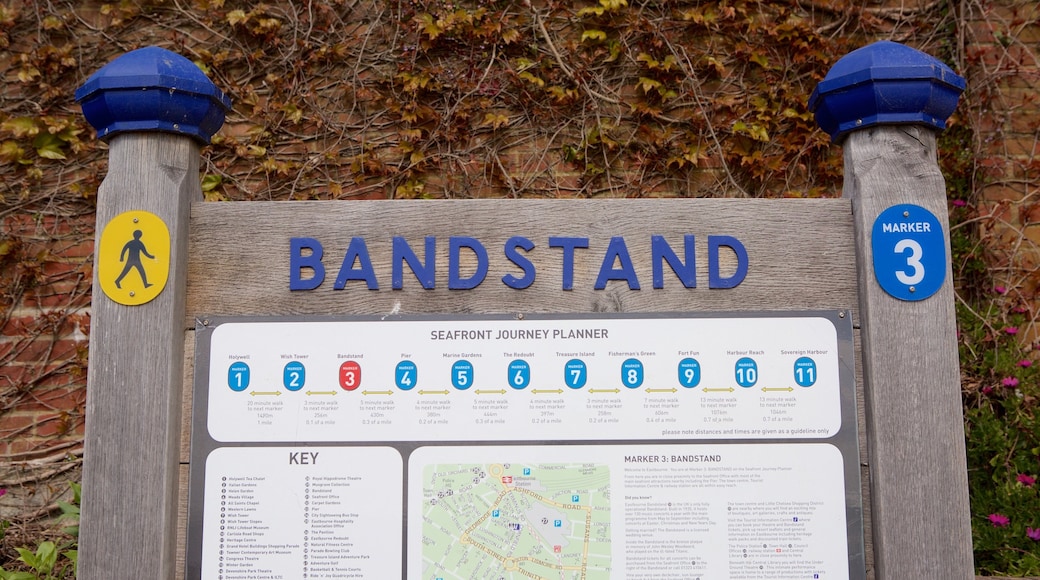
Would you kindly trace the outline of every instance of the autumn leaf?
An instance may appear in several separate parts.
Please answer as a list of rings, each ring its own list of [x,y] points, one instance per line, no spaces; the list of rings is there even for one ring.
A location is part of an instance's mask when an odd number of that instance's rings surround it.
[[[764,127],[754,124],[749,125],[742,121],[737,121],[733,126],[733,131],[736,133],[742,133],[758,141],[766,142],[770,141],[769,135],[767,131]]]
[[[484,126],[491,126],[494,130],[509,124],[509,117],[501,113],[487,112],[481,125]]]
[[[648,94],[651,91],[656,90],[662,87],[662,83],[656,80],[645,77],[640,77],[636,87],[642,90],[644,94]]]
[[[425,13],[418,16],[420,23],[421,30],[431,41],[434,40],[444,32],[444,31],[438,24],[432,15],[427,13]]]
[[[0,130],[11,133],[15,138],[33,137],[37,135],[40,130],[35,118],[30,117],[18,117],[4,121],[0,126]]]
[[[752,62],[756,64],[765,69],[770,69],[769,62],[766,56],[761,54],[754,54],[748,59]]]
[[[226,17],[227,22],[232,26],[243,24],[250,18],[243,10],[239,9],[229,11]]]

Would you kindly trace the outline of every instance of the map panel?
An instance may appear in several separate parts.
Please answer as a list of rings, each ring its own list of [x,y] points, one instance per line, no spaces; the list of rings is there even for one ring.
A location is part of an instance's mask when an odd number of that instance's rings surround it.
[[[422,473],[423,514],[422,537],[423,578],[494,578],[504,580],[527,578],[553,578],[583,580],[610,579],[611,541],[610,471],[608,465],[587,463],[491,463],[487,464],[427,464]]]

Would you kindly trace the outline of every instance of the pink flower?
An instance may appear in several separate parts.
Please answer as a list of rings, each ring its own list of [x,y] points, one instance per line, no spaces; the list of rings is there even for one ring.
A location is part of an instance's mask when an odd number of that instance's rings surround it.
[[[1011,388],[1017,387],[1019,383],[1018,379],[1014,377],[1005,377],[1002,381],[1003,386]]]
[[[998,513],[993,513],[988,516],[989,521],[991,522],[994,527],[1005,527],[1010,524],[1010,520],[1008,517]]]
[[[1027,487],[1032,487],[1036,482],[1036,478],[1027,474],[1019,474],[1017,477],[1017,481]]]
[[[987,395],[991,394],[994,389],[990,386],[986,386],[981,389],[982,394]]]
[[[965,207],[967,204],[967,202],[963,200],[958,199],[954,199],[953,201],[952,199],[952,205],[956,207]]]
[[[1,497],[7,493],[7,490],[3,488],[0,488],[0,497]]]
[[[998,294],[1005,294],[1007,291],[1006,287],[1002,286],[995,286],[994,288],[994,292]]]
[[[1004,328],[1004,332],[1010,335],[1014,335],[1018,333],[1018,328],[1013,326],[1009,326],[1009,327]]]
[[[1025,359],[1018,361],[1017,365],[1023,368],[1027,368],[1032,366],[1032,361],[1028,359]]]
[[[1026,534],[1028,538],[1034,541],[1040,541],[1040,528],[1036,528],[1036,529],[1027,526],[1026,530]]]

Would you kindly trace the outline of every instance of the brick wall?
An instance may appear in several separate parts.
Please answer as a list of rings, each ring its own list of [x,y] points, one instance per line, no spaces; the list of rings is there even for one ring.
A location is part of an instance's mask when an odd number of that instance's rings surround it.
[[[14,282],[0,299],[0,487],[9,491],[0,500],[0,517],[47,509],[67,487],[62,477],[77,469],[82,447],[84,420],[85,384],[90,317],[89,312],[94,220],[90,214],[73,217],[15,213],[3,216],[0,243],[0,267],[6,280]]]
[[[969,91],[966,95],[968,109],[961,113],[975,123],[979,161],[977,189],[980,193],[977,209],[984,240],[990,253],[990,272],[995,276],[995,285],[1009,289],[1008,301],[1035,314],[1040,304],[1040,175],[1040,8],[1034,1],[1016,0],[986,4],[968,4],[971,26],[964,31],[966,67],[969,79]],[[1035,321],[1023,336],[1028,343],[1040,338]]]

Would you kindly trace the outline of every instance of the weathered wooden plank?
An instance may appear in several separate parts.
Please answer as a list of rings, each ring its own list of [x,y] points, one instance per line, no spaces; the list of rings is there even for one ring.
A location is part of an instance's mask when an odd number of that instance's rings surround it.
[[[420,313],[719,311],[852,308],[857,302],[851,206],[847,200],[652,200],[556,201],[470,200],[466,201],[424,201],[195,204],[192,215],[186,328],[194,328],[195,318],[207,315],[267,315]],[[697,235],[698,289],[687,289],[670,277],[662,290],[651,289],[649,237],[662,234],[680,254],[685,233]],[[745,245],[749,256],[749,275],[739,287],[726,290],[707,288],[707,257],[703,241],[707,235],[733,235]],[[404,235],[421,259],[424,236],[437,236],[437,289],[424,291],[406,269],[403,290],[390,290],[390,239]],[[462,291],[447,290],[447,236],[475,237],[488,247],[490,265],[488,278],[477,289]],[[289,292],[289,237],[317,238],[325,248],[326,282],[315,291]],[[624,282],[611,282],[606,290],[592,289],[607,245],[612,236],[623,236],[637,266],[642,290],[630,290]],[[381,290],[368,290],[359,281],[338,292],[331,287],[352,237],[365,238]],[[498,280],[505,273],[521,274],[502,254],[502,244],[513,235],[523,235],[537,244],[529,256],[539,269],[535,285],[523,291],[512,290]],[[575,253],[573,290],[563,291],[561,250],[547,248],[548,236],[588,236],[590,248]],[[870,521],[867,455],[861,448],[865,525]],[[869,534],[865,544],[868,577],[872,577],[872,548]],[[863,394],[858,387],[860,441],[863,446]],[[182,430],[187,435],[191,427],[187,415]]]
[[[853,201],[861,292],[860,301],[867,410],[867,440],[870,462],[875,567],[878,578],[974,578],[955,322],[952,274],[947,259],[945,283],[935,295],[922,301],[901,301],[887,294],[879,285],[872,270],[871,235],[872,224],[883,210],[897,204],[918,204],[937,216],[948,238],[944,181],[936,161],[935,135],[930,130],[913,126],[869,128],[850,134],[844,145],[846,174],[844,195]]]
[[[195,331],[184,331],[184,353],[183,388],[181,409],[182,423],[180,434],[180,446],[179,455],[181,465],[190,463],[191,426],[192,420],[192,406],[194,383],[195,341]],[[186,493],[186,488],[181,493]]]
[[[175,579],[184,579],[186,567],[186,544],[189,500],[188,491],[190,470],[188,464],[181,464],[178,469],[178,479],[180,487],[180,492],[178,498],[176,537],[176,548]]]
[[[177,524],[178,469],[184,334],[180,324],[184,317],[188,212],[190,200],[201,198],[198,173],[199,147],[191,138],[154,133],[132,134],[115,135],[110,142],[109,173],[100,187],[97,214],[98,232],[116,215],[132,210],[152,212],[163,220],[171,233],[169,277],[165,289],[153,301],[137,306],[118,305],[100,291],[94,293],[88,390],[80,545],[79,578],[86,580],[117,578],[172,577],[177,546],[173,532]],[[93,287],[99,288],[97,263]]]
[[[844,200],[807,200],[641,199],[637,200],[477,200],[197,204],[193,206],[188,281],[190,301],[184,328],[191,328],[198,314],[251,315],[425,313],[708,311],[849,308],[857,302],[850,205]],[[664,289],[651,289],[650,235],[663,235],[682,258],[684,233],[697,236],[697,289],[686,289],[666,267]],[[489,252],[489,275],[479,287],[464,291],[447,289],[448,236],[471,236],[481,241]],[[709,289],[706,238],[710,235],[733,235],[746,246],[749,264],[747,278],[734,289]],[[391,290],[391,237],[403,235],[422,260],[424,236],[437,236],[436,289],[424,290],[406,268],[402,290]],[[324,245],[325,283],[313,291],[289,291],[291,237],[314,237]],[[365,238],[380,290],[368,290],[362,281],[352,281],[341,291],[331,289],[352,236]],[[624,281],[610,281],[604,290],[593,289],[609,241],[622,235],[636,267],[641,289],[632,291]],[[520,269],[505,258],[502,245],[511,236],[525,236],[536,245],[527,255],[537,266],[536,282],[526,290],[511,289],[499,280],[505,274],[521,275]],[[548,247],[549,236],[588,236],[590,248],[575,250],[573,290],[562,290],[563,251]],[[735,266],[732,252],[722,249],[722,274],[729,275]]]

